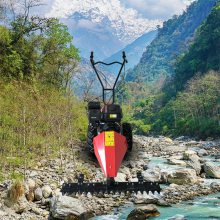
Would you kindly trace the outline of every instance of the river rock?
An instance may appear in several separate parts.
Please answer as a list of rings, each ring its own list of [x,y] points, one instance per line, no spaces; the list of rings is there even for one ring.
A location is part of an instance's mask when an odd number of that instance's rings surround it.
[[[173,183],[168,186],[171,188],[178,188],[180,186],[174,183]]]
[[[160,206],[167,207],[171,207],[171,205],[166,201],[162,199],[159,199],[156,204]]]
[[[189,146],[193,146],[198,144],[199,143],[193,140],[191,140],[187,142],[186,145]]]
[[[43,196],[42,189],[38,187],[34,192],[35,199],[36,201],[40,201],[41,200]]]
[[[35,177],[38,176],[38,172],[34,170],[32,171],[31,172],[29,176],[31,177]]]
[[[187,165],[196,171],[196,174],[199,175],[201,171],[201,165],[199,156],[195,154],[191,154],[193,155],[188,155]]]
[[[208,154],[208,152],[204,149],[199,149],[198,154],[198,155],[202,157],[203,156],[207,156]]]
[[[198,180],[196,175],[196,171],[192,169],[182,169],[174,171],[168,175],[168,182],[170,183],[174,183],[180,185],[192,183],[196,183]]]
[[[194,151],[192,150],[188,150],[184,152],[183,155],[183,159],[185,160],[189,160],[192,155],[196,155],[198,154]]]
[[[64,219],[70,216],[71,216],[71,219],[81,220],[82,219],[86,219],[85,217],[87,214],[87,212],[82,202],[78,199],[66,196],[61,196],[57,197],[53,197],[51,201],[51,204],[50,209],[52,217],[58,219]]]
[[[34,190],[36,186],[36,184],[34,180],[29,178],[26,183],[27,183],[27,185],[29,189],[29,191],[34,191]]]
[[[149,204],[151,205],[142,206],[138,207],[132,211],[131,212],[128,216],[126,220],[146,220],[148,218],[152,217],[156,217],[160,215],[160,214],[155,205]]]
[[[7,213],[3,211],[0,210],[0,215],[1,219],[2,217],[7,215]]]
[[[145,181],[154,182],[159,182],[161,179],[161,172],[160,168],[156,167],[155,167],[151,169],[149,169],[147,170],[142,172],[142,175]]]
[[[44,198],[49,198],[51,196],[52,192],[52,190],[50,186],[49,185],[45,185],[42,189],[42,193]]]
[[[172,158],[168,158],[167,160],[168,164],[182,166],[186,166],[186,162],[185,162],[181,160],[176,159],[171,157]]]
[[[134,196],[134,200],[133,200],[135,204],[156,204],[158,201],[159,200],[155,197],[151,195],[145,194],[137,194],[135,195]]]
[[[220,179],[220,167],[216,166],[212,163],[211,162],[208,162],[204,163],[204,170],[206,174],[206,176],[213,178],[215,178]]]
[[[188,139],[189,138],[185,136],[181,136],[176,138],[175,137],[175,141],[184,141]]]
[[[11,201],[13,200],[7,199],[5,200],[5,204],[8,208],[9,207],[15,211],[15,213],[21,214],[21,213],[25,212],[28,208],[29,203],[28,202],[25,196],[26,195],[22,195],[16,202]]]
[[[34,192],[33,191],[29,191],[26,195],[26,197],[29,202],[33,202],[35,197]]]
[[[116,182],[125,182],[126,180],[126,174],[119,172],[117,175],[117,177],[115,179]]]
[[[179,215],[176,215],[168,219],[169,220],[186,220],[188,219],[184,217],[186,216],[181,215],[177,214]]]
[[[173,140],[170,138],[166,137],[164,140],[166,143],[171,144],[173,143]]]
[[[217,190],[220,191],[220,183],[216,182],[212,182],[210,185],[211,189]]]
[[[120,169],[121,173],[122,173],[126,175],[125,177],[126,179],[126,176],[129,176],[131,175],[130,170],[129,168],[125,167],[124,167]]]

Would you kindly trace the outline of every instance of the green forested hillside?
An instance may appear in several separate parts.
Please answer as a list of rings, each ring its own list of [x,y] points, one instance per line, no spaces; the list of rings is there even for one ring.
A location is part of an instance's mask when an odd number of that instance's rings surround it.
[[[29,1],[22,12],[14,15],[6,14],[1,18],[0,35],[0,180],[1,178],[1,170],[4,174],[6,171],[11,178],[17,178],[22,174],[14,172],[16,165],[25,169],[40,158],[49,158],[55,156],[59,156],[62,160],[62,148],[72,146],[74,141],[85,137],[87,123],[86,114],[84,103],[76,99],[70,90],[72,77],[74,75],[76,66],[79,60],[79,53],[72,43],[72,38],[68,31],[67,27],[56,19],[52,18],[43,18],[35,16],[30,16],[29,9],[34,7],[35,1]],[[6,8],[7,14],[11,11]],[[7,19],[3,18],[7,15]]]
[[[127,118],[129,118],[138,132],[143,133],[153,132],[166,134],[198,136],[204,138],[211,136],[218,136],[220,132],[220,54],[220,2],[211,9],[213,10],[196,32],[195,38],[187,52],[179,57],[175,67],[175,71],[174,76],[170,79],[161,87],[163,89],[157,89],[160,81],[156,82],[155,90],[152,94],[152,87],[150,94],[149,92],[132,103],[130,108],[126,107],[127,111]],[[128,97],[132,94],[131,83],[128,84],[124,92]],[[136,90],[135,98],[141,93]],[[149,87],[149,84],[144,85]]]
[[[188,52],[180,57],[178,62],[177,62],[175,74],[174,83],[177,91],[184,88],[185,83],[198,72],[202,73],[206,73],[207,71],[212,70],[220,71],[220,9],[218,5],[212,10],[212,13],[208,17],[205,23],[202,24],[197,31],[194,43],[190,47]]]
[[[217,0],[200,0],[193,2],[183,14],[179,16],[175,16],[171,19],[163,23],[163,27],[158,30],[158,35],[154,41],[148,46],[141,59],[139,64],[132,70],[128,73],[127,80],[132,81],[151,81],[157,79],[162,75],[165,76],[169,76],[174,74],[174,70],[176,59],[181,53],[187,50],[189,43],[193,40],[194,32],[207,16],[217,1]]]

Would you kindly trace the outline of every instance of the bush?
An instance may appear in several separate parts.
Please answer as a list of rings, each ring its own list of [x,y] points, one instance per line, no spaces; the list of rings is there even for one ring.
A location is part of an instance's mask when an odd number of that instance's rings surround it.
[[[19,199],[20,197],[24,195],[24,186],[22,182],[17,180],[18,181],[15,181],[8,192],[8,197],[11,202],[16,203]]]
[[[85,105],[74,97],[71,92],[68,92],[38,83],[31,85],[23,82],[13,81],[9,83],[0,80],[0,149],[1,153],[0,160],[0,164],[5,165],[1,167],[9,167],[13,178],[16,167],[26,167],[30,166],[41,157],[50,158],[60,153],[61,148],[66,147],[75,140],[80,139],[85,139],[87,125],[87,121]]]

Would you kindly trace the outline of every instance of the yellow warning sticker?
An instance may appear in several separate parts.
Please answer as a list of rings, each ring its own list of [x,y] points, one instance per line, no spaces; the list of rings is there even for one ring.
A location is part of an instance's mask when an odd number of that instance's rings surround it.
[[[105,146],[111,146],[109,147],[114,146],[115,146],[114,133],[114,131],[106,131],[105,134]]]
[[[117,114],[110,114],[110,119],[117,119]]]

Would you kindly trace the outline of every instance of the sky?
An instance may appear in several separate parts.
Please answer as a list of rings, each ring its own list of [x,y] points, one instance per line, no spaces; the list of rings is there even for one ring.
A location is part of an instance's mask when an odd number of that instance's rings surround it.
[[[136,11],[140,16],[145,18],[148,19],[157,19],[166,20],[170,18],[175,14],[180,14],[186,7],[186,6],[190,4],[193,0],[119,0],[121,4],[121,6],[125,9],[132,9]],[[50,12],[55,5],[56,1],[62,3],[63,7],[66,7],[68,3],[69,4],[67,0],[43,0],[46,5],[47,3],[47,6],[43,7],[43,13],[50,13]],[[78,0],[72,0],[73,2]],[[80,1],[83,2],[83,0]]]
[[[88,50],[100,50],[100,57],[107,57],[131,43],[139,37],[146,33],[156,29],[158,25],[161,26],[163,21],[167,20],[174,15],[181,14],[193,0],[42,0],[45,5],[40,8],[42,9],[37,8],[35,13],[43,15],[47,17],[56,17],[66,24],[74,38],[75,45],[80,49],[82,53],[88,54]],[[116,46],[107,47],[109,44]]]
[[[152,19],[156,19],[167,20],[175,14],[179,14],[184,10],[186,6],[190,4],[193,0],[120,0],[122,4],[126,7],[130,7],[138,11],[138,13],[145,17],[145,18]]]

